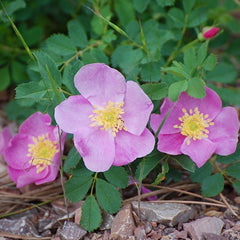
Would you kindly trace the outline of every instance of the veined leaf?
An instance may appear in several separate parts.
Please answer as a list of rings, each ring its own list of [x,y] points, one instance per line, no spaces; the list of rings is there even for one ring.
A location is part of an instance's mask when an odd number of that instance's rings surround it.
[[[104,172],[104,175],[109,182],[114,185],[118,187],[123,188],[127,187],[129,180],[127,173],[123,167],[120,167],[112,166],[108,171]]]
[[[93,195],[89,195],[82,206],[82,214],[80,224],[83,228],[90,232],[96,229],[100,226],[102,220],[101,213],[100,209],[94,196]]]
[[[115,213],[120,209],[122,200],[119,192],[114,186],[102,179],[99,179],[99,177],[96,181],[96,193],[97,199],[101,207],[106,211],[110,213]]]

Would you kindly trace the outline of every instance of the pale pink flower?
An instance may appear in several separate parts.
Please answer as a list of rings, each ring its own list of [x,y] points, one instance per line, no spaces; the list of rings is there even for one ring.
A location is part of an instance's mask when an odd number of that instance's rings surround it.
[[[82,157],[86,167],[92,171],[101,172],[108,170],[112,165],[119,166],[128,164],[137,158],[142,157],[150,153],[154,147],[154,137],[146,127],[153,105],[151,101],[136,82],[130,81],[126,82],[122,74],[116,70],[104,64],[98,63],[82,66],[75,76],[74,81],[77,89],[82,95],[71,96],[55,108],[55,118],[57,123],[63,131],[73,134],[74,145]]]
[[[5,150],[7,147],[9,142],[13,135],[10,129],[8,128],[10,127],[4,127],[0,133],[0,155],[4,155]]]
[[[57,177],[61,162],[60,159],[60,155],[59,138],[58,127],[51,126],[51,117],[47,114],[43,114],[39,112],[36,112],[23,122],[19,129],[19,133],[14,136],[10,141],[4,152],[4,158],[8,166],[9,177],[16,183],[18,188],[22,187],[31,183],[40,184],[53,181]],[[62,150],[63,148],[66,134],[63,132],[61,140]]]
[[[206,161],[215,153],[219,155],[228,155],[235,152],[238,139],[239,123],[236,110],[232,107],[226,107],[222,108],[222,102],[216,92],[206,87],[206,96],[202,99],[197,99],[190,96],[185,92],[181,94],[175,106],[173,102],[168,98],[165,99],[160,109],[160,114],[152,114],[150,123],[153,130],[157,132],[158,128],[165,117],[172,107],[174,107],[167,117],[158,135],[158,140],[157,149],[161,152],[173,155],[184,154],[189,156],[196,164],[199,167],[203,166]]]

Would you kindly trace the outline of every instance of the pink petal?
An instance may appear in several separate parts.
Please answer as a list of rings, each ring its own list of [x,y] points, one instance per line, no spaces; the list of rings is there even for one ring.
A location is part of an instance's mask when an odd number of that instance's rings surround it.
[[[74,144],[76,148],[82,157],[86,167],[90,170],[94,172],[103,172],[109,169],[114,161],[115,151],[113,135],[110,131],[101,130],[97,128],[93,127],[93,128],[84,129],[74,134]]]
[[[150,125],[154,132],[156,133],[164,118],[164,116],[162,115],[157,114],[153,113],[152,115],[151,113],[150,124]]]
[[[206,96],[202,99],[200,99],[194,98],[190,96],[185,92],[182,93],[179,98],[178,102],[182,104],[187,111],[191,110],[190,109],[194,110],[197,106],[198,108],[198,110],[205,115],[206,114],[208,114],[210,119],[212,120],[218,115],[221,110],[222,103],[220,98],[215,91],[207,87],[205,87],[206,89]]]
[[[20,170],[12,168],[13,167],[8,167],[8,172],[11,179],[16,183],[18,188],[20,188],[37,181],[40,179],[44,179],[48,173],[48,168],[47,168],[39,173],[36,173],[36,167],[32,167],[24,171],[25,170]]]
[[[150,99],[138,85],[138,84],[132,81],[128,81],[127,84],[127,89],[126,94],[124,100],[124,113],[122,116],[125,123],[125,125],[128,131],[129,132],[136,135],[140,135],[142,133],[146,126],[150,116],[151,112],[153,109],[153,105]]]
[[[161,152],[167,153],[168,154],[177,155],[182,153],[180,149],[186,137],[180,134],[180,133],[177,133],[173,134],[159,134],[158,136],[158,140],[157,149]]]
[[[203,166],[206,162],[212,155],[215,152],[216,148],[216,144],[211,141],[208,139],[195,140],[191,140],[190,144],[188,146],[187,143],[187,138],[186,138],[181,148],[182,153],[189,156],[196,164],[199,168]]]
[[[179,133],[180,131],[180,129],[176,128],[173,127],[176,125],[180,125],[181,123],[179,119],[179,117],[181,117],[184,115],[182,111],[182,110],[184,107],[182,103],[178,102],[174,104],[170,104],[173,103],[167,98],[166,98],[161,108],[161,113],[162,119],[163,121],[166,116],[166,119],[160,131],[161,134],[172,134]]]
[[[102,63],[92,63],[94,64],[89,64],[82,67],[77,73],[74,78],[75,85],[78,90],[82,95],[85,98],[93,105],[99,106],[103,106],[104,102],[107,105],[109,101],[121,103],[123,100],[126,89],[126,85],[124,76],[118,71]]]
[[[20,134],[24,134],[34,136],[36,137],[47,133],[51,131],[52,127],[51,125],[50,127],[51,121],[51,117],[47,114],[43,114],[40,112],[36,112],[26,119],[19,128],[19,132]]]
[[[212,38],[217,35],[217,34],[220,30],[220,28],[214,27],[205,27],[207,28],[203,28],[203,35],[205,39],[209,39]]]
[[[141,188],[141,193],[143,194],[153,192],[147,188],[143,186]],[[156,201],[157,199],[157,195],[155,195],[145,198],[149,201]]]
[[[227,155],[231,154],[235,152],[238,139],[239,123],[237,114],[236,110],[232,107],[226,107],[224,108],[223,108],[219,115],[214,119],[214,125],[209,127],[209,135],[208,135],[212,142],[216,143],[217,147],[215,152],[220,155]]]
[[[4,127],[0,134],[0,154],[3,155],[10,141],[13,136],[13,135],[10,129],[8,128],[10,127]]]
[[[211,89],[206,87],[206,95],[204,99],[197,99],[190,96],[185,92],[181,93],[179,99],[167,117],[165,122],[162,127],[160,133],[163,134],[171,134],[180,132],[180,129],[172,127],[175,125],[179,126],[182,122],[178,119],[184,115],[182,108],[186,109],[188,113],[191,108],[194,112],[194,109],[197,107],[200,112],[201,113],[210,115],[209,116],[209,118],[213,120],[219,113],[221,109],[221,101],[218,95],[212,90]],[[161,113],[162,111],[164,116],[165,116],[172,106],[171,101],[167,98],[166,98],[161,109]]]
[[[154,147],[155,141],[154,137],[149,130],[145,128],[143,132],[140,136],[131,134],[131,133],[124,131],[119,132],[116,137],[115,140],[115,149],[116,153],[113,165],[118,166],[120,166],[128,164],[136,159],[147,155],[152,152],[152,151]]]
[[[60,153],[58,153],[60,152],[56,153],[50,166],[46,167],[48,168],[48,173],[44,178],[40,178],[35,181],[36,186],[37,185],[45,183],[54,181],[55,180],[57,176],[59,171],[60,171],[60,167],[61,163],[60,158]]]
[[[81,128],[85,128],[90,126],[92,123],[91,119],[89,117],[94,109],[88,101],[83,97],[79,95],[75,96],[71,96],[67,99],[58,105],[55,109],[55,119],[60,128],[64,131],[69,133],[73,133],[80,130]]]
[[[7,163],[10,167],[24,171],[26,169],[30,167],[29,161],[31,160],[31,157],[26,155],[29,153],[28,150],[28,144],[34,144],[32,137],[27,135],[21,134],[16,134],[11,141],[9,146],[6,149],[4,156],[4,158]]]

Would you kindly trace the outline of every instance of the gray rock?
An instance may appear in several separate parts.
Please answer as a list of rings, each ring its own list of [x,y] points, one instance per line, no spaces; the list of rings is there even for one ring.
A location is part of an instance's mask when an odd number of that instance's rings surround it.
[[[228,240],[228,239],[222,236],[216,235],[218,234],[208,233],[203,233],[204,240]]]
[[[140,214],[141,219],[146,220],[150,222],[156,222],[161,223],[165,225],[172,226],[174,226],[181,222],[186,222],[193,216],[194,212],[194,210],[190,207],[184,204],[172,203],[157,203],[141,202],[140,205]],[[138,213],[138,203],[139,202],[136,201],[132,202],[132,204],[133,208],[136,213]]]
[[[87,232],[78,225],[72,222],[65,221],[62,229],[59,233],[60,238],[63,240],[78,240],[82,239]]]
[[[113,215],[108,213],[104,211],[102,215],[103,220],[99,229],[102,230],[106,230],[111,229],[113,219],[114,219]]]
[[[41,237],[38,233],[33,223],[27,218],[22,217],[24,218],[14,219],[16,220],[6,219],[0,219],[0,232],[22,235],[33,237]]]
[[[132,209],[130,204],[127,204],[119,211],[115,217],[112,222],[111,232],[111,236],[110,239],[125,240],[130,238],[132,236],[134,240],[134,233],[135,225],[134,220],[132,214]]]
[[[196,240],[200,240],[204,239],[203,237],[203,233],[211,233],[220,236],[224,223],[221,219],[214,217],[203,217],[205,218],[198,219],[189,223],[185,223],[183,226],[185,231],[186,231],[191,235],[192,239]]]

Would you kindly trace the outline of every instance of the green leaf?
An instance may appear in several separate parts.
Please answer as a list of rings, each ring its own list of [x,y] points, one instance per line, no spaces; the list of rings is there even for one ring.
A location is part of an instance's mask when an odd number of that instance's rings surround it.
[[[240,159],[240,145],[238,144],[235,152],[234,153],[227,156],[223,156],[217,155],[216,161],[220,163],[226,164],[230,164]]]
[[[197,64],[197,59],[196,55],[195,48],[192,47],[188,49],[184,52],[184,63],[189,72],[190,74],[191,72],[197,65],[196,62]]]
[[[176,155],[178,156],[174,156],[173,159],[179,163],[183,168],[191,172],[195,172],[196,167],[195,163],[191,160],[189,156],[185,155]]]
[[[222,192],[222,191],[224,187],[224,180],[223,176],[219,173],[212,175],[207,177],[202,181],[201,188],[203,196],[208,197],[213,197],[217,195]]]
[[[48,72],[46,66],[47,66],[51,74],[51,75],[55,82],[56,86],[60,86],[59,85],[61,82],[61,77],[60,72],[57,67],[55,62],[53,60],[49,55],[42,51],[36,51],[34,54],[38,61],[39,69],[40,73],[42,77],[45,81],[45,83],[48,87],[52,88],[52,85],[50,81]]]
[[[202,67],[207,71],[212,71],[215,67],[217,63],[217,59],[216,55],[215,55],[211,53],[206,59],[203,63]]]
[[[72,95],[75,95],[79,94],[79,93],[75,87],[74,82],[74,77],[75,75],[78,71],[83,65],[82,61],[76,60],[77,61],[72,64],[67,65],[64,69],[63,75],[62,82],[70,91]]]
[[[76,202],[80,201],[84,198],[91,186],[92,182],[92,176],[86,175],[87,176],[82,175],[84,176],[76,176],[78,177],[73,176],[65,185],[66,195],[71,202]]]
[[[119,19],[120,19],[121,24],[126,27],[128,23],[134,20],[135,20],[135,14],[132,1],[126,0],[117,0],[119,1],[114,1],[114,4],[115,10]]]
[[[236,69],[233,65],[233,64],[225,62],[222,62],[218,64],[213,71],[207,73],[207,79],[214,82],[227,83],[235,83],[238,78],[238,73]]]
[[[204,98],[206,94],[205,87],[203,80],[197,77],[193,77],[195,78],[191,78],[188,82],[188,86],[187,93],[191,96],[195,98],[200,98],[200,99]]]
[[[82,206],[82,214],[80,224],[83,228],[90,232],[98,228],[100,225],[102,221],[101,212],[96,200],[94,196],[93,195],[89,195],[86,199]]]
[[[173,6],[175,2],[175,0],[157,0],[158,5],[162,6],[160,7]]]
[[[3,67],[5,68],[0,68],[0,74],[1,78],[0,87],[0,91],[2,91],[6,89],[10,84],[10,79],[8,67]]]
[[[173,67],[168,67],[160,69],[164,72],[165,72],[178,76],[182,77],[187,79],[191,77],[190,76],[185,70],[185,69],[179,67],[171,66]]]
[[[190,13],[193,8],[195,4],[196,0],[186,0],[182,1],[182,2],[184,10],[186,13]]]
[[[170,86],[168,90],[168,96],[172,102],[175,102],[183,91],[186,91],[188,87],[188,82],[185,80],[181,81],[179,81],[172,84]]]
[[[211,84],[208,84],[213,90],[217,92],[221,99],[226,103],[234,105],[238,105],[240,101],[240,89],[236,88],[228,88],[226,87],[222,88],[218,88]]]
[[[75,44],[71,39],[63,34],[54,34],[45,41],[46,44],[49,50],[61,56],[69,55],[73,55],[77,52]]]
[[[85,64],[95,63],[99,62],[104,63],[108,65],[109,63],[108,57],[107,56],[101,49],[97,48],[94,48],[89,51],[85,52],[82,56],[82,60],[84,63]]]
[[[236,180],[240,180],[240,162],[236,162],[238,163],[233,164],[226,169],[226,173],[232,177],[238,179]]]
[[[71,150],[69,152],[64,162],[64,171],[68,173],[71,173],[71,170],[76,167],[79,162],[81,158],[81,157],[79,153],[74,146],[73,146]]]
[[[112,13],[110,7],[110,5],[106,5],[99,11],[102,12],[98,15],[94,15],[91,21],[91,27],[94,32],[98,35],[103,35],[105,31],[107,24],[113,25],[112,24],[109,20],[111,19]],[[102,17],[99,17],[100,16]]]
[[[22,98],[32,99],[37,102],[39,102],[46,93],[47,91],[45,86],[44,86],[42,82],[36,82],[30,81],[32,82],[24,83],[23,83],[17,86],[16,91],[16,99],[24,99]]]
[[[169,171],[169,166],[167,161],[163,161],[165,162],[162,164],[162,171],[158,174],[156,179],[154,180],[153,185],[158,185],[164,180],[166,175]]]
[[[196,27],[200,25],[205,22],[206,22],[207,18],[207,12],[206,8],[200,7],[201,8],[196,8],[192,10],[189,14],[188,25],[188,27]]]
[[[86,34],[85,30],[81,24],[77,19],[72,19],[74,20],[70,20],[67,24],[68,32],[70,38],[74,43],[77,46],[81,48],[85,48],[88,44],[87,34]]]
[[[239,195],[240,193],[240,181],[235,181],[234,183],[233,181],[233,186],[236,190]]]
[[[99,203],[102,208],[106,211],[110,213],[115,213],[120,209],[122,200],[119,191],[111,184],[110,184],[104,180],[98,178],[96,181],[96,196]]]
[[[5,7],[8,14],[11,15],[18,10],[22,8],[25,8],[26,6],[26,4],[24,0],[17,0],[13,1],[10,1],[6,2]],[[4,22],[8,22],[8,19],[4,12],[1,9],[0,12],[0,19]]]
[[[128,184],[129,180],[127,173],[123,167],[120,167],[112,166],[108,171],[104,172],[104,175],[109,182],[116,186],[121,188],[125,188]]]
[[[21,83],[26,82],[27,77],[28,78],[26,74],[26,66],[17,61],[13,61],[11,65],[12,75],[13,80],[16,84],[20,84]]]
[[[201,183],[205,178],[211,175],[213,167],[211,163],[209,162],[205,163],[201,168],[196,168],[195,172],[190,174],[191,180],[195,182]]]
[[[135,71],[140,62],[140,61],[143,57],[143,54],[141,50],[139,49],[133,49],[133,47],[128,45],[122,45],[124,46],[119,45],[115,50],[112,55],[112,63],[114,67],[119,66],[121,67],[123,71],[127,74],[133,71]]]
[[[135,174],[136,179],[140,180],[140,176],[143,166],[142,179],[146,178],[149,173],[158,165],[160,161],[164,159],[166,156],[165,154],[158,152],[160,151],[155,150],[151,153],[141,161],[137,167]]]
[[[150,1],[151,0],[133,0],[134,7],[139,13],[143,13],[145,9],[146,9]]]
[[[167,88],[167,84],[163,83],[148,83],[141,85],[141,87],[145,93],[149,96],[151,100],[160,100],[166,97],[168,89]]]
[[[141,76],[141,80],[144,82],[159,82],[161,77],[160,71],[161,67],[161,63],[157,62],[151,62],[142,65]]]
[[[168,16],[172,19],[176,27],[181,28],[183,28],[184,27],[185,19],[183,11],[178,8],[171,8],[168,12]]]
[[[205,59],[207,55],[208,45],[208,41],[205,41],[200,47],[198,51],[197,60],[197,66],[200,66],[203,62]]]

